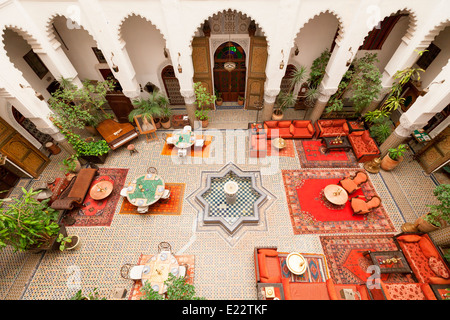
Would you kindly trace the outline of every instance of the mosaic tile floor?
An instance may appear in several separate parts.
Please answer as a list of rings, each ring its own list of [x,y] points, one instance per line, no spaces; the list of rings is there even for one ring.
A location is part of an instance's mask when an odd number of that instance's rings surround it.
[[[114,151],[100,167],[111,168],[129,168],[125,184],[140,175],[150,166],[158,168],[158,172],[169,183],[186,183],[181,215],[128,215],[118,214],[123,200],[119,201],[110,227],[67,227],[69,234],[78,234],[82,241],[81,248],[72,252],[50,252],[43,254],[14,253],[8,248],[0,252],[0,298],[32,300],[41,299],[66,299],[82,288],[85,294],[97,288],[101,296],[108,297],[115,288],[124,288],[128,290],[127,298],[132,285],[131,281],[120,278],[120,267],[126,263],[136,263],[142,254],[151,255],[157,252],[158,243],[165,241],[170,242],[175,254],[195,255],[195,285],[198,295],[210,299],[256,299],[253,251],[254,246],[277,246],[281,252],[297,251],[307,253],[324,254],[318,234],[293,235],[282,177],[281,170],[301,169],[298,157],[269,157],[262,159],[247,158],[246,131],[227,132],[219,130],[208,130],[207,134],[214,136],[211,158],[187,158],[180,163],[169,157],[160,155],[164,144],[162,139],[147,143],[144,136],[134,141],[139,153],[131,156],[124,147]],[[215,171],[232,161],[243,170],[260,170],[262,184],[271,194],[272,202],[265,213],[264,222],[260,227],[238,234],[232,245],[214,229],[198,229],[198,211],[189,200],[202,184],[202,171]],[[435,202],[432,192],[437,182],[432,175],[425,175],[419,165],[408,156],[394,172],[382,172],[370,175],[374,187],[383,200],[384,206],[398,233],[404,221],[410,222],[427,210],[426,205]],[[22,179],[11,195],[20,196],[20,186],[30,187],[51,177],[64,177],[58,166],[65,156],[64,152],[51,157],[52,162],[38,180]],[[158,131],[158,138],[162,136],[162,131]]]

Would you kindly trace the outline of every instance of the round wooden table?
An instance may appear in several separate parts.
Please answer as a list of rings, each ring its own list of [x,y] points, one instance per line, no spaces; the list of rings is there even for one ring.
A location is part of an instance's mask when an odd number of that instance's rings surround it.
[[[282,138],[275,138],[272,142],[273,147],[277,149],[278,150],[280,150],[286,147],[286,143],[284,139]]]
[[[327,200],[333,204],[338,205],[345,205],[348,200],[348,195],[345,189],[338,185],[331,184],[331,185],[326,186],[324,189],[324,195]]]
[[[92,199],[96,200],[100,200],[104,199],[110,195],[112,193],[113,189],[113,183],[109,181],[100,181],[93,186],[90,191],[90,195]]]

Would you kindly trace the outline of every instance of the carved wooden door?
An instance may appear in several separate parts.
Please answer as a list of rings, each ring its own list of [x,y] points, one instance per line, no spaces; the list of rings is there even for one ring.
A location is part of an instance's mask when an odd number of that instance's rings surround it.
[[[266,68],[268,54],[267,49],[267,42],[265,37],[258,37],[254,36],[251,37],[250,46],[249,61],[247,85],[245,105],[247,109],[258,109],[254,107],[257,106],[262,105],[264,98],[264,85],[266,78],[265,70]]]
[[[194,37],[192,43],[192,57],[193,61],[194,73],[193,79],[194,83],[199,82],[203,85],[210,94],[214,94],[212,82],[212,76],[210,56],[209,45],[209,38],[205,37]],[[214,109],[215,108],[214,104],[210,104],[209,108]]]
[[[35,178],[38,178],[50,161],[50,159],[43,154],[22,136],[11,127],[7,122],[0,118],[0,152],[5,155],[6,155],[9,160]]]
[[[245,53],[242,48],[237,43],[231,42],[226,42],[217,49],[214,56],[214,86],[221,94],[223,101],[232,101],[236,102],[238,100],[238,96],[244,97],[245,93],[245,81],[246,73],[245,58]],[[224,63],[230,61],[236,63],[236,68],[232,71],[227,71],[224,67]]]

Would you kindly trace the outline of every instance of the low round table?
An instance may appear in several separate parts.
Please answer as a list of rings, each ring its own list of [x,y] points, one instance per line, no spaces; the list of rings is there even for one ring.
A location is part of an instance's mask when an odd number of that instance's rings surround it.
[[[100,181],[93,186],[90,191],[90,195],[92,199],[96,200],[100,200],[104,199],[109,196],[112,192],[113,190],[113,186],[112,182],[108,181]]]
[[[291,273],[298,275],[302,274],[306,271],[307,265],[306,259],[299,253],[297,252],[292,252],[287,256],[286,260],[286,264]]]
[[[345,205],[348,200],[348,195],[345,189],[344,189],[340,186],[332,184],[327,186],[324,189],[324,195],[327,200],[333,204],[338,205]]]
[[[286,143],[284,139],[282,138],[275,138],[272,142],[273,147],[279,150],[280,150],[286,147]]]

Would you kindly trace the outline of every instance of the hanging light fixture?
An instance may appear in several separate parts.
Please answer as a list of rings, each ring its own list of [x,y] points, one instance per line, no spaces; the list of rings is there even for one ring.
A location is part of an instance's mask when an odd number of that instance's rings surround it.
[[[230,61],[226,61],[224,64],[224,69],[230,72],[234,70],[236,67],[236,63],[232,61],[231,60],[231,54],[230,54],[232,42],[231,44],[231,37],[229,33],[228,51],[228,60]]]

